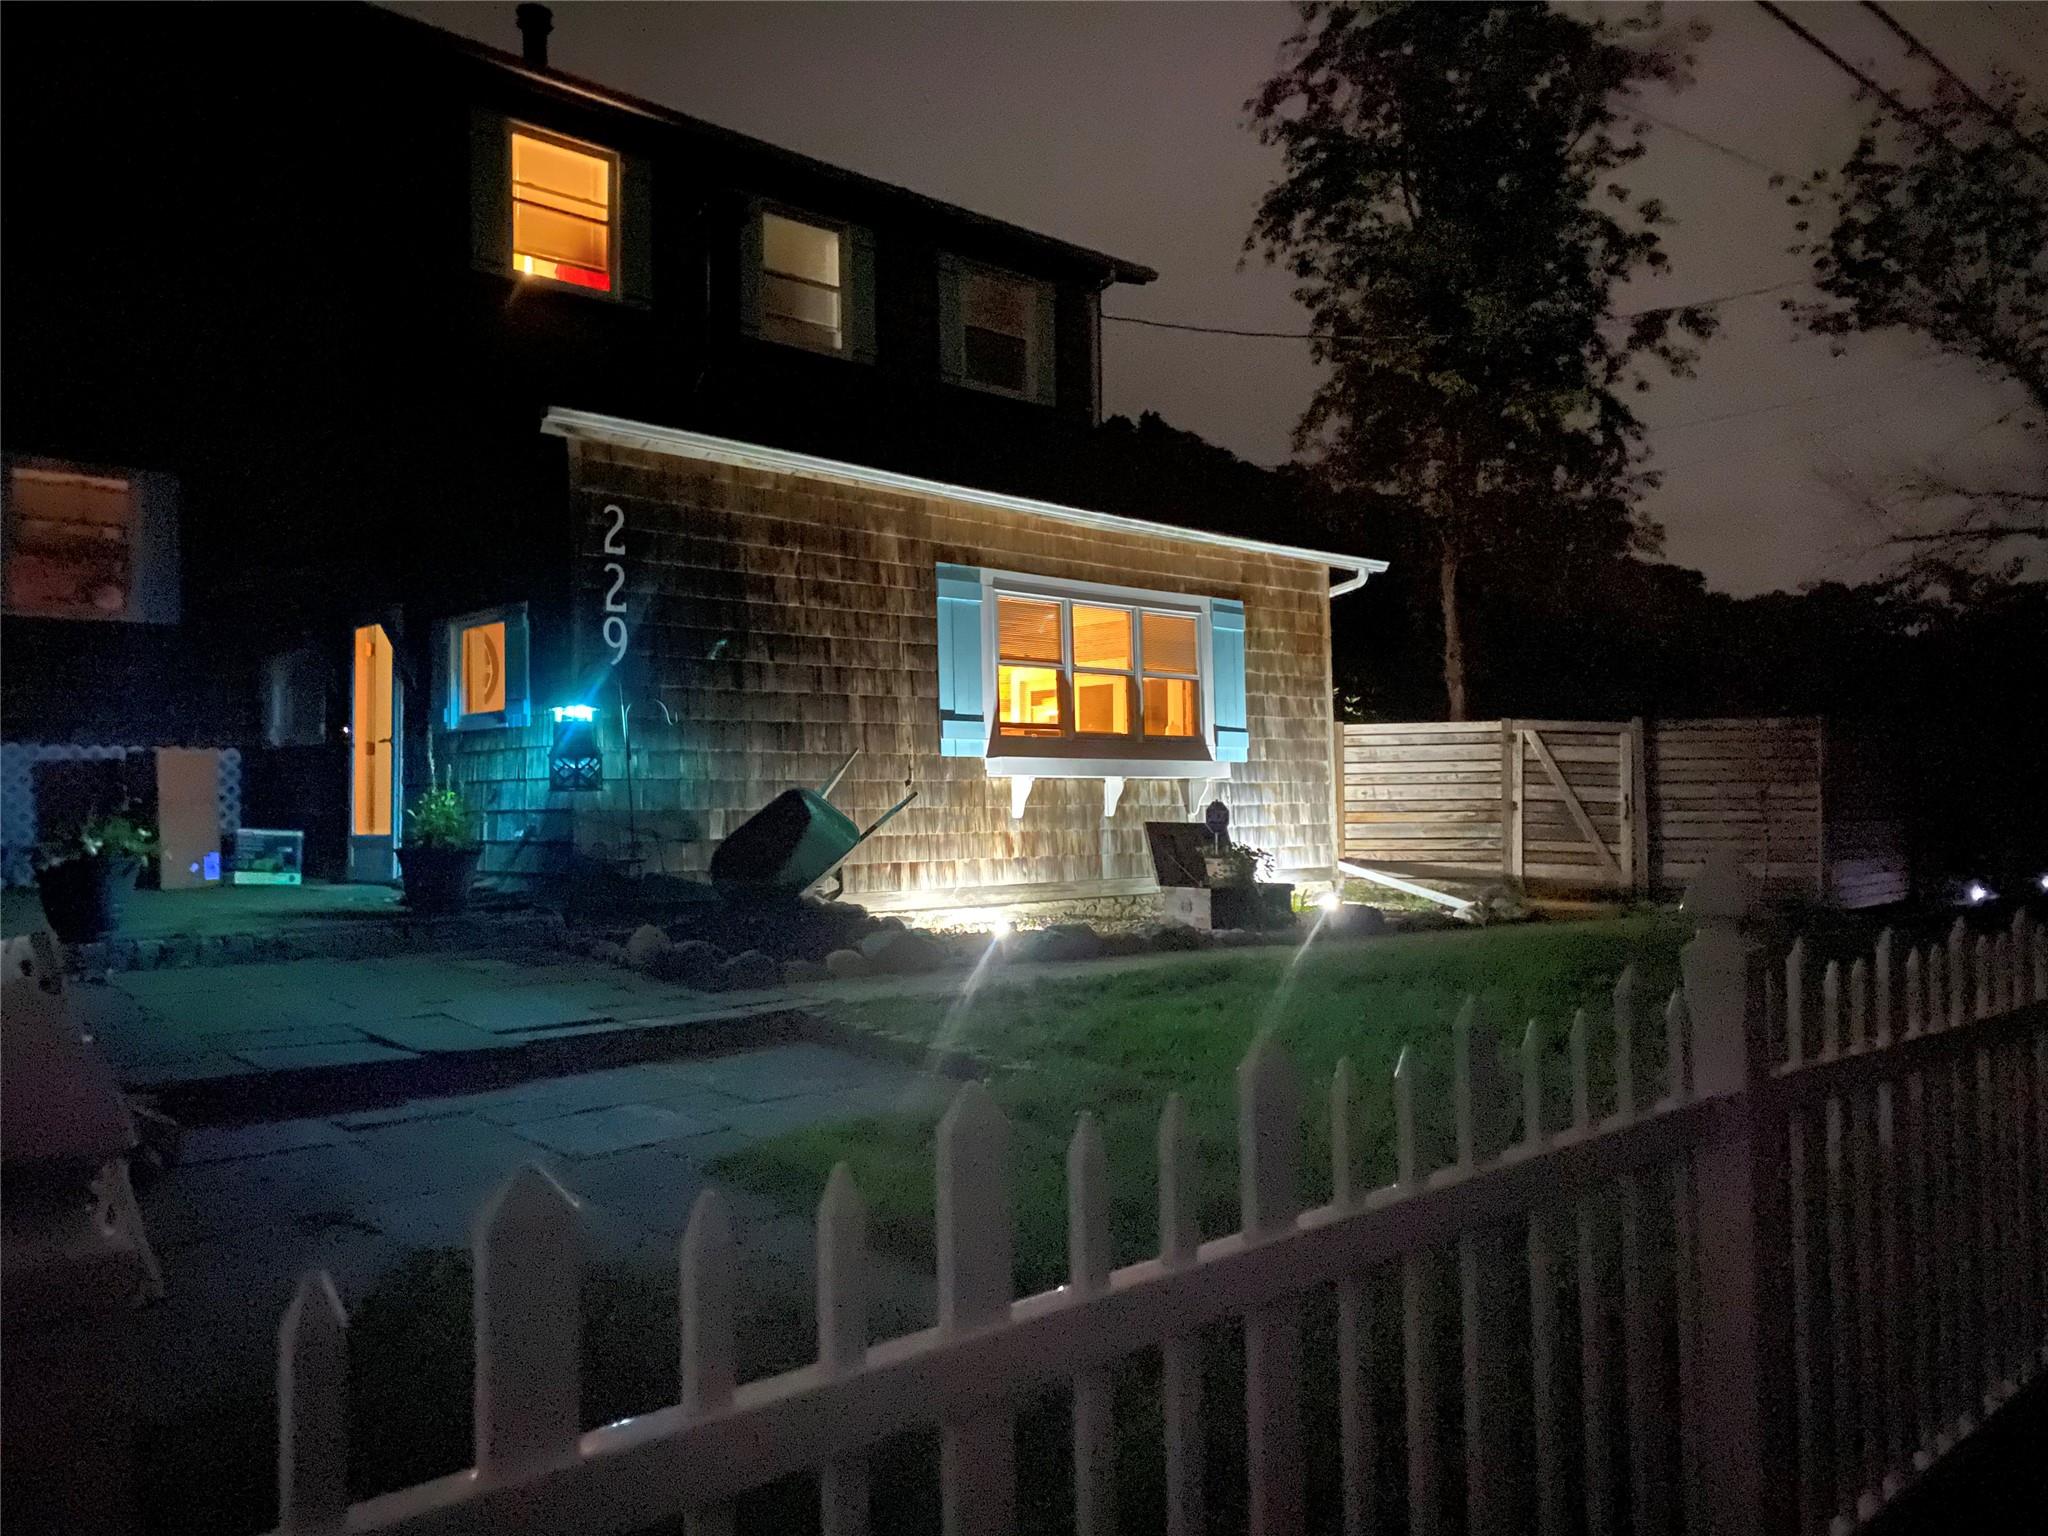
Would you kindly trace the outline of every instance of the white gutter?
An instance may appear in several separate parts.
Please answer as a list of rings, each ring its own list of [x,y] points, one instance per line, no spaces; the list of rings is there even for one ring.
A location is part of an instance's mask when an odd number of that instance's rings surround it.
[[[1350,574],[1329,588],[1332,597],[1360,588],[1371,576],[1387,570],[1388,562],[1190,529],[967,487],[684,430],[556,407],[548,411],[540,427],[544,433],[569,439],[606,442],[673,456],[922,497],[936,497],[1007,512],[1020,513],[1106,531],[1136,534],[1303,561]]]

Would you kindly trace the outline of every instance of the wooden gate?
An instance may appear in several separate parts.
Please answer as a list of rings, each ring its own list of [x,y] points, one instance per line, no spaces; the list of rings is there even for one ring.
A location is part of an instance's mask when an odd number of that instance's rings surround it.
[[[1500,722],[1503,873],[1512,881],[1534,880],[1567,887],[1647,893],[1649,886],[1648,837],[1641,722],[1575,722],[1511,719]]]

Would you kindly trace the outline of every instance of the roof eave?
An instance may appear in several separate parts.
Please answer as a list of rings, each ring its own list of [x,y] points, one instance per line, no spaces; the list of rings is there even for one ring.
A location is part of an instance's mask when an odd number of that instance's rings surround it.
[[[569,439],[606,442],[656,453],[915,496],[935,497],[1115,532],[1130,533],[1295,560],[1349,573],[1329,590],[1333,597],[1356,589],[1389,567],[1386,561],[1249,539],[995,492],[679,429],[558,407],[548,409],[540,427],[544,433]]]

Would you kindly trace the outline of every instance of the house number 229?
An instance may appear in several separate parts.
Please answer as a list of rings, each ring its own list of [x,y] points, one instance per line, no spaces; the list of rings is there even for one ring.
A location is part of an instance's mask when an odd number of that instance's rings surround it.
[[[628,633],[625,618],[626,604],[620,595],[626,579],[625,567],[621,561],[609,560],[602,567],[612,581],[603,602],[602,638],[612,653],[613,665],[623,661],[628,647]],[[602,552],[608,555],[624,556],[623,532],[626,516],[618,504],[608,504],[603,510],[612,517],[612,524],[603,541]]]

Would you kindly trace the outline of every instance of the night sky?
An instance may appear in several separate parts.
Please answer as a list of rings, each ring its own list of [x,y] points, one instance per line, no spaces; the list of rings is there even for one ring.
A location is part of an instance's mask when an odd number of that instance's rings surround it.
[[[1270,72],[1293,15],[1281,4],[591,4],[556,4],[555,66],[888,181],[1158,268],[1158,283],[1108,292],[1106,313],[1249,329],[1306,330],[1286,279],[1256,260],[1238,270],[1244,232],[1279,163],[1243,126],[1243,102]],[[1667,483],[1645,502],[1666,529],[1668,558],[1703,569],[1713,586],[1738,593],[1870,575],[1883,568],[1882,526],[1844,487],[1880,492],[1899,468],[1934,467],[1965,483],[2048,483],[2048,444],[2013,425],[2022,393],[1906,334],[1854,339],[1839,359],[1778,309],[1790,289],[1730,301],[1695,380],[1667,382],[1636,402]],[[1689,302],[1800,279],[1805,264],[1787,253],[1794,218],[1760,166],[1796,174],[1841,162],[1867,112],[1836,68],[1752,5],[1671,4],[1670,21],[1703,15],[1714,27],[1691,90],[1645,96],[1644,109],[1725,149],[1654,127],[1633,184],[1664,197],[1680,224],[1665,235],[1673,269],[1623,295],[1623,308]],[[1257,462],[1279,463],[1317,377],[1304,343],[1194,335],[1112,324],[1105,327],[1106,410],[1131,415],[1148,408]],[[2048,6],[1896,3],[1891,11],[1966,78],[1982,85],[1994,64],[2048,83]],[[1857,6],[1795,5],[1801,21],[1877,78],[1909,98],[1926,90],[1932,72]],[[395,9],[516,52],[519,37],[506,4],[403,3]]]

